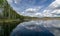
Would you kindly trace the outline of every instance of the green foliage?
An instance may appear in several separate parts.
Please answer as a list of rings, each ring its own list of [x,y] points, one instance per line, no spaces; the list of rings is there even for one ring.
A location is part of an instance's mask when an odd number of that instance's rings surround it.
[[[12,19],[19,19],[23,20],[23,16],[20,15],[16,13],[16,10],[15,12],[11,6],[10,8],[10,6],[6,0],[3,2],[5,4],[3,8],[4,8],[3,13],[3,18]]]
[[[3,7],[5,2],[4,1],[6,0],[0,0],[0,8]]]
[[[24,17],[16,13],[16,11],[14,11],[12,7],[10,7],[10,6],[6,0],[0,0],[0,4],[1,5],[0,8],[3,8],[4,9],[2,13],[3,13],[2,19],[0,18],[0,26],[2,26],[4,31],[3,32],[4,34],[2,34],[2,36],[9,36],[10,33],[10,34],[13,28],[15,28],[19,23],[22,22],[24,18],[23,18]],[[2,7],[2,6],[4,6]],[[4,5],[3,5],[4,4]],[[0,36],[1,36],[1,35]]]
[[[2,4],[4,0],[0,0],[0,4]]]

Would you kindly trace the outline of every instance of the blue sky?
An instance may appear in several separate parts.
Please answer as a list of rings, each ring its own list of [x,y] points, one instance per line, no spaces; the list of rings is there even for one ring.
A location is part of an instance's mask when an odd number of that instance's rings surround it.
[[[24,15],[24,16],[30,16],[30,17],[60,17],[60,15],[59,14],[60,14],[60,11],[59,11],[60,10],[60,7],[59,6],[60,6],[60,4],[59,4],[59,0],[7,0],[8,2],[11,6],[18,14]],[[59,7],[59,10],[58,7]],[[59,13],[59,14],[58,13]]]

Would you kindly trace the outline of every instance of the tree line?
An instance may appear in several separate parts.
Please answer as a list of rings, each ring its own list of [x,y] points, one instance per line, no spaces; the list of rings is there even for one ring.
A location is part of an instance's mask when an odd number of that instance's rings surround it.
[[[2,13],[1,12],[0,14],[3,14],[0,16],[3,18],[11,19],[15,19],[19,18],[22,19],[24,17],[16,13],[16,10],[15,12],[11,6],[10,8],[10,6],[7,1],[8,0],[0,0],[0,8],[4,8],[3,9]]]

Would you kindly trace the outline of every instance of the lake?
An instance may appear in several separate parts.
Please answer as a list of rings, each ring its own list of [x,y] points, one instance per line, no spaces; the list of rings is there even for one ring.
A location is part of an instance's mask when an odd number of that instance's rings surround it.
[[[51,36],[60,36],[60,20],[38,20],[34,21],[36,20],[32,20],[28,22],[25,22],[18,24],[16,28],[14,29],[13,30],[11,34],[11,36],[48,36],[48,35]],[[29,34],[30,35],[28,35],[28,34]]]

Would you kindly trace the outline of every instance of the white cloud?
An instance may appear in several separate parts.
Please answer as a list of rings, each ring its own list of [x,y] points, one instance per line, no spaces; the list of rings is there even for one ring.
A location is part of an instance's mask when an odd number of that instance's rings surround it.
[[[60,12],[60,10],[55,10],[52,12],[51,13],[59,14]]]
[[[56,4],[57,2],[60,6],[60,0],[56,0]]]
[[[55,1],[50,5],[47,7],[48,8],[43,11],[44,15],[44,16],[48,16],[51,17],[49,16],[54,17],[60,16],[57,14],[60,14],[60,0],[57,0]]]
[[[25,10],[25,12],[30,13],[35,13],[39,11],[40,7],[37,7],[33,8],[29,8]]]
[[[39,8],[30,8],[26,9],[26,12],[29,13],[36,13],[31,16],[38,17],[36,16],[47,17],[57,17],[58,15],[56,14],[60,14],[60,9],[58,8],[60,4],[60,0],[57,0],[55,1],[44,10],[43,13],[37,12],[40,10],[38,9],[42,9],[41,8],[37,9]]]
[[[56,0],[48,7],[52,7],[53,5],[53,9],[55,7],[58,7],[60,4],[60,0]]]
[[[31,8],[27,8],[25,11],[21,12],[20,13],[21,15],[34,17],[55,17],[60,16],[56,14],[60,14],[60,0],[57,0],[55,1],[51,4],[43,11],[41,13],[40,9],[43,7],[39,6]],[[15,0],[15,3],[18,3],[19,1],[20,0]],[[18,14],[19,14],[19,13],[18,13]]]
[[[29,8],[25,10],[27,11],[26,12],[32,13],[37,11],[37,9]]]

